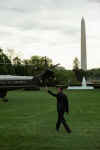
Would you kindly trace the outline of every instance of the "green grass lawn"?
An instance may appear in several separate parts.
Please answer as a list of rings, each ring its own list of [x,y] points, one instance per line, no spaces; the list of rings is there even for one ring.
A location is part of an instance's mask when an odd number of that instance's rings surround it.
[[[70,134],[66,133],[62,125],[59,133],[56,132],[55,127],[57,117],[56,106],[56,99],[47,93],[42,89],[42,90],[38,92],[22,91],[17,91],[9,92],[8,95],[9,102],[7,103],[0,102],[0,150],[100,150],[100,92],[99,90],[89,91],[65,91],[69,98],[70,106],[70,113],[68,117],[66,113],[65,115],[65,119],[66,117],[68,123],[72,129],[72,133]],[[53,91],[55,91],[54,88]]]

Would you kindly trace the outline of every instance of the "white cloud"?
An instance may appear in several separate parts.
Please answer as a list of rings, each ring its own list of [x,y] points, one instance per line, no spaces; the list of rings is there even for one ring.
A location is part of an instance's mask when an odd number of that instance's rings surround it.
[[[53,59],[55,63],[60,63],[68,68],[72,68],[73,59],[77,56],[80,60],[80,30],[81,16],[85,16],[86,20],[87,38],[88,68],[96,67],[100,67],[100,59],[98,54],[100,54],[99,50],[100,46],[99,40],[100,38],[100,19],[99,21],[100,15],[100,9],[99,11],[100,5],[97,1],[93,1],[85,0],[77,0],[77,2],[72,0],[26,0],[4,0],[0,2],[0,39],[0,46],[6,48],[12,48],[18,50],[22,50],[24,57],[28,57],[32,55],[42,55],[42,56],[46,55]]]

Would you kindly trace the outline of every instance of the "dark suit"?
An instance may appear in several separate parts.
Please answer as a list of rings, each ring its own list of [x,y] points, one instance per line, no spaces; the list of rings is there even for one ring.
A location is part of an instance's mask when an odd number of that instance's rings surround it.
[[[66,122],[64,118],[64,114],[65,112],[69,113],[69,109],[68,100],[67,96],[62,92],[60,92],[56,94],[52,93],[49,89],[48,91],[49,95],[50,93],[51,95],[56,97],[57,99],[57,105],[58,119],[56,125],[57,132],[59,129],[62,122],[64,126],[68,133],[69,132],[70,134],[71,131]]]

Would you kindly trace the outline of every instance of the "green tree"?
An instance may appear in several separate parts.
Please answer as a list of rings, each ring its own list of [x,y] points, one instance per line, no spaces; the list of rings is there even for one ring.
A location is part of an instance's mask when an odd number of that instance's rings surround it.
[[[13,61],[14,64],[19,65],[23,62],[22,61],[18,56],[14,58]]]
[[[58,67],[55,69],[56,83],[58,84],[62,84],[67,85],[69,81],[74,82],[78,81],[77,80],[75,75],[73,71],[69,70],[67,70],[63,67]]]
[[[13,60],[13,68],[16,76],[17,75],[25,75],[24,72],[25,74],[24,69],[24,64],[23,66],[22,61],[17,55]]]
[[[79,67],[80,63],[77,57],[76,56],[73,62],[73,70],[79,70]]]
[[[4,50],[0,48],[0,74],[11,74],[12,72],[12,65],[10,60],[7,55],[2,51]]]

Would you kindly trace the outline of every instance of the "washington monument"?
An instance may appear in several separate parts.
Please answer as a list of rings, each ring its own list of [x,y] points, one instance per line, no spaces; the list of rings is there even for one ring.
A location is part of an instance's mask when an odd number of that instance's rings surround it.
[[[86,47],[86,34],[85,25],[85,21],[83,17],[82,16],[81,25],[81,69],[85,71],[87,70],[87,60]]]

